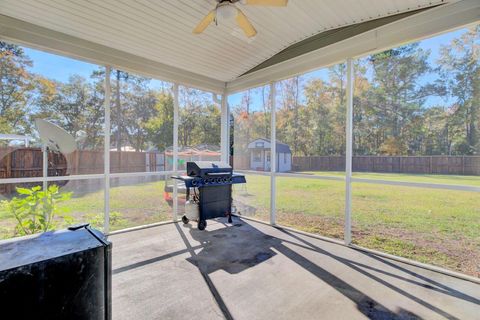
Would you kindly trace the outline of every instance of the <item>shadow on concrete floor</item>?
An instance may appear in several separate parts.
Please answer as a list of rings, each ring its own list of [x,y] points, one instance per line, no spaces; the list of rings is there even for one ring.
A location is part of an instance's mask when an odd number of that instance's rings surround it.
[[[297,241],[282,239],[265,234],[247,222],[238,220],[235,224],[229,225],[219,222],[224,226],[213,230],[200,231],[188,224],[182,227],[178,224],[174,225],[187,248],[169,254],[136,263],[113,271],[116,274],[188,252],[190,256],[187,260],[196,266],[226,319],[233,319],[232,315],[211,279],[209,275],[218,270],[223,270],[231,274],[237,274],[264,262],[272,258],[279,252],[299,266],[323,281],[356,304],[358,310],[367,317],[371,319],[419,319],[419,316],[407,310],[401,309],[395,312],[390,310],[382,304],[332,273],[319,266],[288,247],[292,245],[332,258],[351,269],[431,310],[440,316],[451,319],[458,318],[441,309],[373,274],[378,273],[443,294],[451,296],[471,302],[475,304],[480,304],[479,300],[461,292],[372,254],[362,253],[388,266],[395,268],[409,276],[410,278],[338,256],[317,246],[294,233],[280,228],[276,228],[289,237]],[[188,239],[186,231],[195,242],[200,245],[192,245]]]

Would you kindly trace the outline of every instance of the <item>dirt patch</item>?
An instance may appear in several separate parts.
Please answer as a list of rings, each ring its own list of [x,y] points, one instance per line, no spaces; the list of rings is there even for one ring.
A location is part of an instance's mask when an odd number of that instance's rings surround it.
[[[303,231],[322,235],[323,236],[339,239],[343,239],[344,233],[343,219],[332,217],[317,216],[301,214],[279,212],[277,215],[277,223],[283,225],[291,227],[296,228]]]
[[[480,241],[475,241],[457,234],[449,237],[439,232],[426,234],[408,230],[377,225],[362,228],[354,225],[352,232],[353,242],[358,245],[422,262],[431,264],[473,276],[480,277]],[[277,223],[307,232],[338,239],[343,239],[344,234],[343,229],[344,220],[340,217],[333,217],[295,213],[277,212]],[[269,222],[269,216],[265,214],[254,214],[253,218]]]
[[[355,244],[401,256],[418,261],[435,265],[474,276],[480,277],[480,243],[464,237],[447,237],[443,234],[439,233],[424,234],[412,231],[395,228],[390,228],[383,226],[375,226],[363,231],[354,227],[352,231],[352,237]]]

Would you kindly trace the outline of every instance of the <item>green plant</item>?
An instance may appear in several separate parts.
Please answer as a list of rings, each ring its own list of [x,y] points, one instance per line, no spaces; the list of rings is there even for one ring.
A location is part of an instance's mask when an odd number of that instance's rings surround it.
[[[89,222],[92,227],[97,228],[103,228],[104,224],[104,214],[102,213],[96,214],[92,213],[90,214],[86,214],[84,218]],[[123,215],[119,212],[115,211],[111,211],[109,217],[110,226],[114,226],[119,227],[125,226],[127,224],[127,220],[123,218]]]
[[[115,226],[121,226],[126,224],[127,222],[127,220],[122,217],[124,216],[120,213],[116,211],[112,211],[114,212],[110,212],[110,225]]]
[[[34,234],[40,232],[44,232],[55,229],[58,222],[55,218],[60,218],[68,224],[73,222],[73,218],[65,214],[67,209],[61,209],[56,205],[60,202],[70,199],[73,193],[69,192],[60,193],[58,185],[51,185],[44,191],[41,186],[37,186],[30,188],[15,188],[20,197],[15,197],[6,203],[7,212],[16,220],[16,224],[14,231],[16,235],[23,235]]]

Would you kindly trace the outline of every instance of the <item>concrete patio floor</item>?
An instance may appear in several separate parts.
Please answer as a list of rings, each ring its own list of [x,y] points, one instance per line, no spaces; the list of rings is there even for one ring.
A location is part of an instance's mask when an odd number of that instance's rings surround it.
[[[113,235],[109,238],[113,243],[113,319],[262,319],[476,319],[480,317],[480,285],[438,273],[369,254],[336,244],[266,225],[236,218],[233,224],[227,224],[225,220],[209,221],[206,231],[198,231],[195,225],[170,224]]]

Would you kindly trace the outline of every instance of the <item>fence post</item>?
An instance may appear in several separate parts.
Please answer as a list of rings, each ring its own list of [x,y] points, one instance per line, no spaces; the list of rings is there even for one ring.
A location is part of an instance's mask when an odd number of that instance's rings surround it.
[[[13,149],[9,147],[7,147],[6,162],[6,174],[5,178],[12,178],[12,159]],[[6,184],[6,190],[7,194],[10,194],[12,190],[12,185],[10,184]]]
[[[79,174],[80,172],[79,168],[80,160],[80,151],[77,149],[74,153],[74,159],[75,167],[75,171],[74,169],[75,174]]]
[[[344,241],[346,245],[350,244],[352,239],[351,230],[352,193],[351,179],[352,175],[352,168],[353,124],[353,85],[354,79],[353,66],[353,62],[351,58],[347,58],[347,75],[346,98],[347,103],[346,126],[346,186],[345,209]]]

